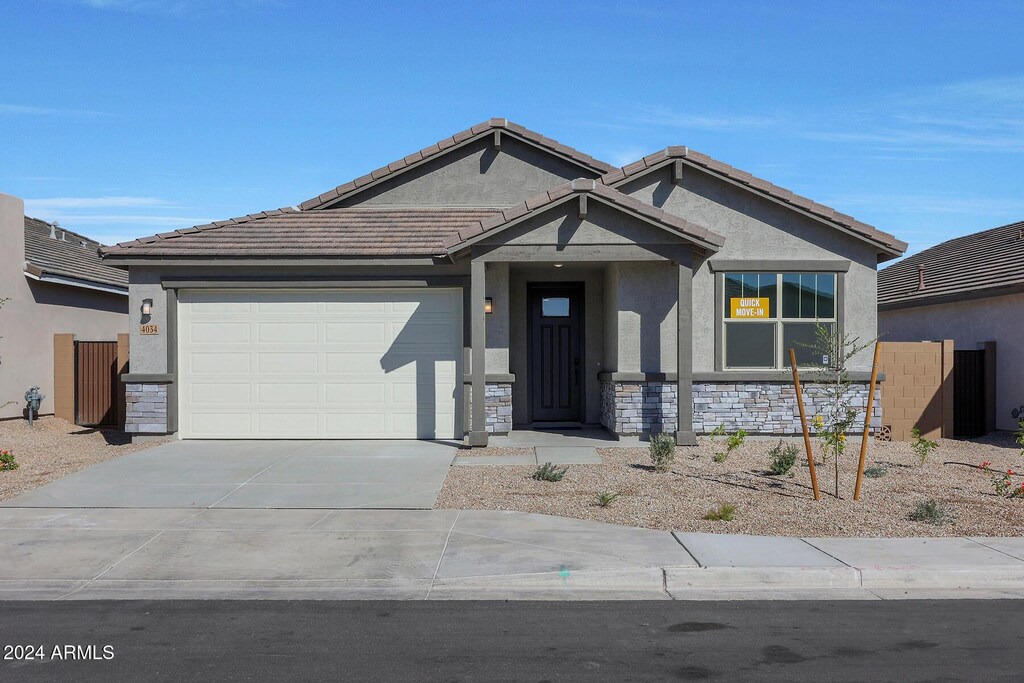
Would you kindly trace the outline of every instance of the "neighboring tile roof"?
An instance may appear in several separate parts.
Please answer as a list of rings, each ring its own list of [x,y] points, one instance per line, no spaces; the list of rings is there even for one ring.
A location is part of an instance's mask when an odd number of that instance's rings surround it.
[[[711,172],[738,182],[752,190],[785,202],[859,235],[884,247],[895,255],[902,254],[908,245],[895,237],[840,212],[745,172],[684,146],[671,146],[621,168],[613,171],[601,177],[600,181],[607,185],[616,186],[669,160],[683,159]]]
[[[937,299],[978,297],[983,292],[994,296],[1012,287],[1024,288],[1024,221],[1022,221],[950,240],[908,257],[880,271],[878,277],[878,302],[880,307],[896,308]],[[924,265],[924,289],[919,289],[919,268]]]
[[[39,219],[26,216],[24,220],[25,242],[25,261],[42,273],[72,278],[105,285],[128,288],[128,273],[124,270],[109,266],[102,263],[98,250],[101,245],[96,241],[54,225],[57,239],[50,238],[51,224]]]
[[[468,242],[476,239],[530,213],[542,210],[554,203],[572,194],[587,194],[603,198],[613,204],[651,219],[690,240],[711,248],[723,246],[725,238],[701,226],[636,199],[592,179],[577,179],[535,196],[521,203],[469,225],[450,235],[445,241],[445,246],[450,254],[462,248]]]
[[[445,151],[479,136],[497,130],[506,131],[573,161],[598,173],[606,173],[613,170],[613,166],[526,128],[502,118],[493,118],[488,121],[481,123],[383,167],[304,202],[298,207],[302,210],[313,210],[335,201],[385,177],[425,160],[441,154]]]
[[[105,257],[252,257],[257,258],[298,257],[381,257],[430,256],[445,253],[444,239],[461,228],[497,213],[498,209],[476,208],[375,208],[354,207],[319,211],[298,211],[294,209],[281,209],[162,234],[104,248],[102,252]]]

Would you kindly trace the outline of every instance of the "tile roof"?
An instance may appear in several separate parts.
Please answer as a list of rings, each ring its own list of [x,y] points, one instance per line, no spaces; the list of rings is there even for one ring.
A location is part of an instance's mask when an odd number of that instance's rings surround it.
[[[571,160],[598,173],[606,173],[613,170],[613,166],[503,118],[492,118],[419,151],[319,195],[300,204],[299,208],[304,211],[318,209],[381,179],[427,159],[440,155],[446,151],[470,140],[497,130],[505,131],[518,136],[525,140]]]
[[[610,172],[600,178],[600,182],[612,186],[617,186],[670,160],[678,159],[686,161],[713,173],[737,182],[756,192],[782,201],[859,235],[882,246],[894,256],[902,254],[908,245],[895,237],[840,212],[745,172],[684,146],[670,146],[624,167]]]
[[[595,180],[587,179],[577,179],[530,198],[521,203],[505,209],[459,230],[446,238],[445,245],[449,253],[453,253],[489,232],[493,232],[512,221],[542,210],[573,194],[585,194],[600,197],[615,205],[650,219],[694,242],[714,249],[723,245],[725,238],[699,225],[622,193]]]
[[[128,272],[102,263],[98,250],[101,245],[96,241],[38,219],[26,216],[24,220],[25,242],[25,261],[43,273],[78,279],[110,286],[128,288]],[[50,238],[51,226],[55,229],[58,239]]]
[[[500,209],[478,208],[376,208],[353,207],[318,211],[298,211],[294,209],[280,209],[148,237],[103,248],[104,257],[243,257],[266,258],[291,257],[384,257],[429,256],[445,253],[444,239],[465,227],[497,213]]]
[[[878,277],[878,302],[880,307],[895,308],[940,299],[979,296],[982,292],[994,295],[1013,287],[1024,287],[1024,220],[999,227],[950,240],[908,257],[880,271]],[[919,288],[919,266],[924,266],[924,289]]]

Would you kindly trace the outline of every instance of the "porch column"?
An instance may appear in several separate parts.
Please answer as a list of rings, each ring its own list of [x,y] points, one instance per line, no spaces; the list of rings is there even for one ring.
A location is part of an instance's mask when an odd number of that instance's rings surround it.
[[[692,369],[692,269],[690,263],[681,261],[678,265],[677,333],[677,411],[678,417],[676,437],[677,445],[697,445],[696,436],[693,430]]]
[[[485,261],[473,260],[471,264],[470,296],[471,344],[471,423],[469,437],[470,447],[487,446],[488,436],[486,429],[485,396],[486,389],[485,358],[486,339],[485,294]]]

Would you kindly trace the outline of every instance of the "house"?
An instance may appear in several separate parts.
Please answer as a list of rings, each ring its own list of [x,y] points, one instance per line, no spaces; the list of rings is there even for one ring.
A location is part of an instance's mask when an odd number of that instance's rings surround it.
[[[25,406],[24,395],[29,386],[39,386],[45,398],[40,407],[40,414],[54,414],[54,333],[76,334],[82,340],[112,340],[128,330],[128,277],[123,270],[104,264],[98,254],[99,243],[81,235],[24,214],[24,202],[16,197],[0,193],[0,236],[3,246],[0,256],[0,298],[7,299],[0,311],[0,419],[22,416]]]
[[[1020,419],[1024,419],[1024,342],[1021,333],[1024,304],[1024,225],[1023,221],[952,239],[913,255],[879,272],[879,331],[884,341],[952,340],[955,348],[954,375],[958,400],[956,420],[962,423],[975,410],[980,413],[973,422],[981,420],[984,427],[973,432],[982,433],[996,429],[1016,430]],[[961,369],[974,356],[978,357],[980,368],[970,372]]]
[[[784,348],[813,337],[816,320],[867,338],[876,333],[876,264],[902,255],[906,244],[859,221],[685,147],[670,147],[620,169],[503,119],[491,119],[291,208],[279,209],[139,239],[101,250],[107,264],[129,269],[131,310],[148,312],[131,322],[132,374],[128,376],[128,428],[139,434],[177,433],[181,438],[453,438],[478,446],[514,427],[600,425],[624,439],[668,431],[683,445],[720,424],[773,435],[800,431]],[[855,390],[865,398],[870,354],[853,359]]]

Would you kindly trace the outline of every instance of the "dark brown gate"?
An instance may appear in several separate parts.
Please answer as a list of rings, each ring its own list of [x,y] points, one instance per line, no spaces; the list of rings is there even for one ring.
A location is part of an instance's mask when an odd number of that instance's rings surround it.
[[[981,350],[954,350],[954,436],[959,437],[972,437],[986,434],[985,421],[985,352]]]
[[[119,383],[117,373],[117,342],[100,342],[78,341],[75,344],[75,363],[76,381],[75,408],[76,424],[87,426],[112,426],[117,424],[117,408]]]

